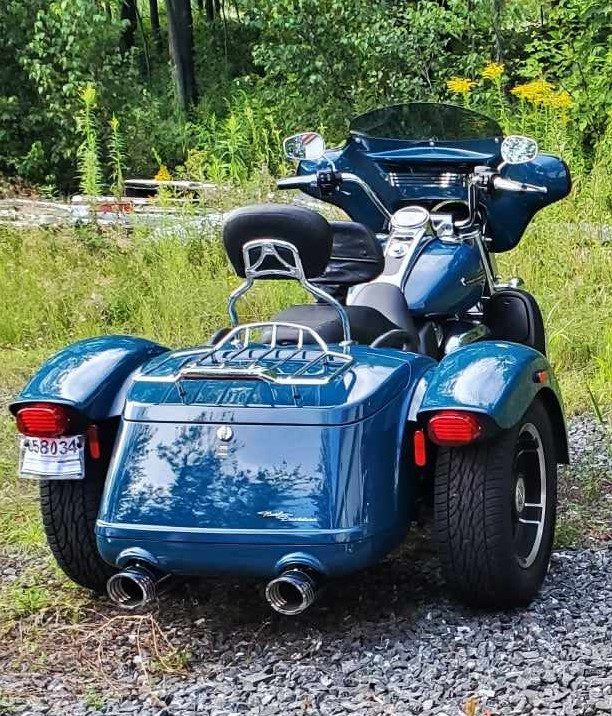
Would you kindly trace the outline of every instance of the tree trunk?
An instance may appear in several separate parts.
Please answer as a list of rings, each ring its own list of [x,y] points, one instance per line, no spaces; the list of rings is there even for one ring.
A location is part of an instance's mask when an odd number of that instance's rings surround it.
[[[178,101],[181,107],[185,110],[197,100],[197,92],[195,78],[193,34],[193,26],[190,0],[166,0],[168,21],[170,54],[174,65]]]
[[[501,20],[503,0],[492,0],[491,6],[492,8],[492,23],[495,36],[496,56],[496,60],[500,63],[503,59],[503,39],[501,27]]]
[[[131,49],[134,45],[134,38],[137,27],[137,9],[136,4],[137,0],[121,0],[121,7],[120,16],[122,20],[127,20],[128,22],[123,31],[121,39],[121,51],[125,53]]]
[[[159,14],[158,1],[156,0],[149,0],[150,15],[151,27],[154,40],[157,46],[161,45],[160,22]]]
[[[212,22],[215,18],[215,7],[214,0],[205,0],[206,12],[207,20]]]

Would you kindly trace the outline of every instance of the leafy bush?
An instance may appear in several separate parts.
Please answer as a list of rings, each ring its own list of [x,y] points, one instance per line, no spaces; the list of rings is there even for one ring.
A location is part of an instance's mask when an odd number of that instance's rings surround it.
[[[127,53],[120,50],[124,22],[119,18],[119,4],[94,0],[8,0],[0,5],[0,26],[7,28],[0,49],[0,172],[19,176],[36,183],[53,183],[68,191],[75,187],[77,151],[81,143],[76,121],[82,87],[91,82],[97,89],[99,142],[106,157],[112,142],[111,116],[120,121],[125,153],[125,173],[151,176],[158,166],[157,156],[169,167],[202,178],[243,183],[258,176],[263,165],[273,173],[281,168],[279,137],[302,128],[323,129],[330,142],[342,140],[349,117],[374,105],[421,99],[435,100],[448,97],[446,82],[452,76],[475,78],[489,60],[504,61],[503,84],[478,84],[466,99],[498,115],[504,111],[511,87],[535,81],[548,81],[571,99],[563,134],[565,150],[571,152],[575,166],[590,167],[597,143],[604,132],[612,99],[609,77],[612,70],[612,7],[607,0],[563,0],[543,6],[533,1],[427,0],[399,3],[383,0],[270,0],[225,2],[225,12],[210,23],[194,4],[195,61],[201,102],[188,117],[177,110],[166,51],[149,25],[146,2],[140,0],[141,30],[134,35],[138,46]],[[104,177],[111,182],[118,165],[114,163]]]
[[[128,58],[122,57],[118,49],[122,26],[121,20],[107,14],[95,0],[35,0],[32,4],[10,0],[0,5],[0,26],[10,28],[0,67],[3,104],[11,110],[3,113],[0,137],[0,169],[14,171],[33,181],[56,180],[64,186],[72,181],[79,142],[75,118],[80,108],[80,93],[87,82],[93,81],[98,86],[102,105],[109,108],[120,106],[129,98],[133,99],[131,86],[135,70]]]
[[[253,59],[264,77],[260,84],[264,96],[276,107],[286,130],[301,128],[307,120],[310,126],[329,127],[337,136],[351,115],[382,103],[429,98],[437,94],[436,78],[445,66],[445,49],[461,27],[456,11],[461,4],[452,0],[447,7],[432,0],[421,0],[413,5],[404,4],[393,6],[384,2],[329,0],[263,0],[251,6],[247,20],[258,30],[258,39],[253,49]]]
[[[594,145],[603,131],[612,105],[612,42],[612,4],[607,0],[557,0],[548,10],[543,25],[532,32],[532,40],[526,45],[527,57],[524,76],[538,76],[544,70],[550,79],[560,83],[571,96],[574,103],[573,120],[578,130],[584,133],[588,144]]]

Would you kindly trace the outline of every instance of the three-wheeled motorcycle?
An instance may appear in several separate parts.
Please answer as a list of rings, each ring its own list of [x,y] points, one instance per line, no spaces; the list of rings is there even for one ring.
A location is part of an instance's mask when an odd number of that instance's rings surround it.
[[[88,339],[69,346],[45,362],[11,406],[20,434],[20,473],[40,480],[42,518],[50,547],[61,568],[78,584],[107,593],[121,607],[136,608],[152,600],[174,575],[243,575],[265,579],[268,604],[283,614],[298,614],[311,605],[324,582],[371,566],[401,544],[423,505],[433,507],[433,534],[450,589],[469,604],[498,607],[525,605],[536,595],[547,570],[554,535],[557,464],[569,461],[560,389],[546,356],[543,320],[535,299],[514,280],[500,282],[493,255],[515,248],[536,211],[568,195],[571,180],[564,161],[539,152],[533,139],[503,135],[497,122],[456,105],[415,103],[377,109],[354,119],[343,146],[327,150],[321,136],[310,131],[285,140],[285,155],[299,161],[296,176],[278,181],[279,189],[297,189],[342,209],[352,220],[330,221],[307,207],[288,204],[254,205],[231,212],[224,223],[223,240],[231,264],[244,282],[229,296],[229,321],[204,346],[174,351],[143,338],[113,335]],[[253,323],[239,323],[236,303],[255,282],[281,279],[297,280],[314,300]]]

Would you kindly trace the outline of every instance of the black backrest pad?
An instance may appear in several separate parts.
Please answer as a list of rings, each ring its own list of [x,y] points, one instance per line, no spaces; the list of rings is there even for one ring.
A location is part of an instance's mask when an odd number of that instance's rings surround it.
[[[380,243],[370,229],[359,223],[347,221],[334,221],[330,223],[333,234],[333,244],[330,260],[322,276],[315,281],[316,285],[350,286],[371,281],[382,273],[385,263],[384,254]]]
[[[241,277],[246,276],[242,249],[247,242],[257,239],[275,239],[289,242],[297,248],[307,278],[319,277],[325,271],[330,258],[332,247],[332,230],[327,220],[317,213],[306,208],[281,204],[261,204],[236,209],[227,216],[223,228],[223,240],[227,254],[237,274]]]
[[[485,304],[484,321],[491,331],[493,338],[515,342],[530,346],[544,354],[546,353],[544,325],[540,309],[534,297],[525,290],[508,288],[496,292]]]

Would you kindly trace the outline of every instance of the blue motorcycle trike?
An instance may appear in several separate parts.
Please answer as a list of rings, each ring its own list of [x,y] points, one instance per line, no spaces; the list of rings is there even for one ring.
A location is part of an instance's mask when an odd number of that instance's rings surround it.
[[[373,565],[401,543],[422,508],[433,508],[433,533],[449,588],[468,604],[499,608],[529,604],[545,578],[554,536],[557,464],[569,461],[560,390],[546,356],[543,322],[538,305],[517,279],[501,283],[493,257],[516,246],[536,211],[568,195],[571,180],[564,161],[538,151],[535,141],[521,136],[505,137],[495,121],[461,107],[418,103],[379,108],[353,120],[345,144],[329,150],[316,132],[296,135],[285,140],[286,156],[299,161],[296,176],[279,181],[279,189],[297,189],[342,209],[351,220],[331,221],[305,206],[284,204],[251,205],[228,214],[222,235],[231,265],[244,282],[229,298],[229,321],[202,347],[172,350],[142,338],[112,335],[79,341],[45,362],[11,406],[21,435],[20,473],[40,480],[42,514],[49,545],[60,567],[78,584],[107,593],[117,605],[132,609],[151,601],[172,576],[235,575],[262,579],[269,605],[282,614],[300,614],[313,603],[322,584]],[[239,323],[237,301],[255,282],[281,279],[297,280],[314,300],[253,323]]]

